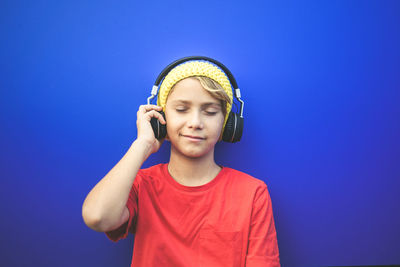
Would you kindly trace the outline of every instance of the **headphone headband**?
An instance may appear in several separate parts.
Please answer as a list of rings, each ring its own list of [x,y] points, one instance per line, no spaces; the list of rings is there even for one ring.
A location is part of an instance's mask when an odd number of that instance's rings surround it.
[[[158,87],[163,77],[165,77],[168,73],[170,71],[175,67],[178,65],[187,61],[194,60],[204,60],[209,61],[215,64],[221,68],[225,73],[228,77],[234,89],[238,88],[236,81],[232,74],[227,67],[220,62],[214,59],[208,57],[200,56],[188,56],[190,57],[185,57],[177,60],[168,65],[159,75],[156,80],[155,85]]]

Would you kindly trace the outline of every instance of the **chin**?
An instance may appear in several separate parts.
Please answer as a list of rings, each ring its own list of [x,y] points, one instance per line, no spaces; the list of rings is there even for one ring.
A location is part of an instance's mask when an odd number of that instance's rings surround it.
[[[181,152],[183,155],[189,158],[193,158],[192,159],[204,157],[206,154],[207,156],[207,153],[194,151],[189,151],[191,152]]]
[[[184,150],[176,149],[176,151],[177,151],[184,156],[192,159],[201,158],[206,156],[210,153],[210,149],[209,151],[199,150],[188,150],[182,149]]]

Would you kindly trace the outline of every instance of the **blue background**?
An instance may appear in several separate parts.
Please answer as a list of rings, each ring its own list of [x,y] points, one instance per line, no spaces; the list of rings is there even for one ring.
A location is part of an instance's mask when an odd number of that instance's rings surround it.
[[[267,182],[272,199],[282,266],[400,264],[400,163],[400,92],[400,1],[346,1],[159,1],[1,1],[0,6],[0,112],[1,180],[0,191],[1,266],[130,266],[134,235],[117,243],[110,242],[105,235],[87,228],[81,216],[81,207],[88,193],[122,157],[136,137],[136,112],[139,105],[145,103],[156,77],[166,65],[179,58],[192,55],[205,55],[221,61],[231,70],[239,85],[245,105],[245,128],[242,141],[234,144],[222,143],[217,145],[216,159],[219,163],[248,173]],[[170,147],[166,143],[158,153],[153,155],[145,162],[144,167],[168,161]]]

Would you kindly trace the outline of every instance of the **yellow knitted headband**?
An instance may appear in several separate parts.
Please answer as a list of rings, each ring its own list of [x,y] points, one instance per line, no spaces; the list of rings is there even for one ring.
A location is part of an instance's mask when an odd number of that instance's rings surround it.
[[[216,66],[210,63],[202,61],[190,61],[179,65],[172,69],[165,77],[163,81],[159,90],[158,95],[157,105],[162,107],[164,112],[168,95],[173,86],[179,81],[188,77],[195,76],[206,76],[212,79],[222,86],[224,90],[230,99],[233,104],[233,97],[232,88],[228,78],[225,73]],[[222,130],[224,129],[232,106],[230,103],[227,103],[227,110]]]

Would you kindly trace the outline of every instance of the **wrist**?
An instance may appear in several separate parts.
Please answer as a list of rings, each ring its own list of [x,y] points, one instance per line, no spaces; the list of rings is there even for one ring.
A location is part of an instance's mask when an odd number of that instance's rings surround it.
[[[145,140],[139,139],[137,139],[132,143],[131,148],[135,151],[142,153],[145,155],[145,159],[147,159],[147,158],[151,153],[152,148],[152,144]]]

